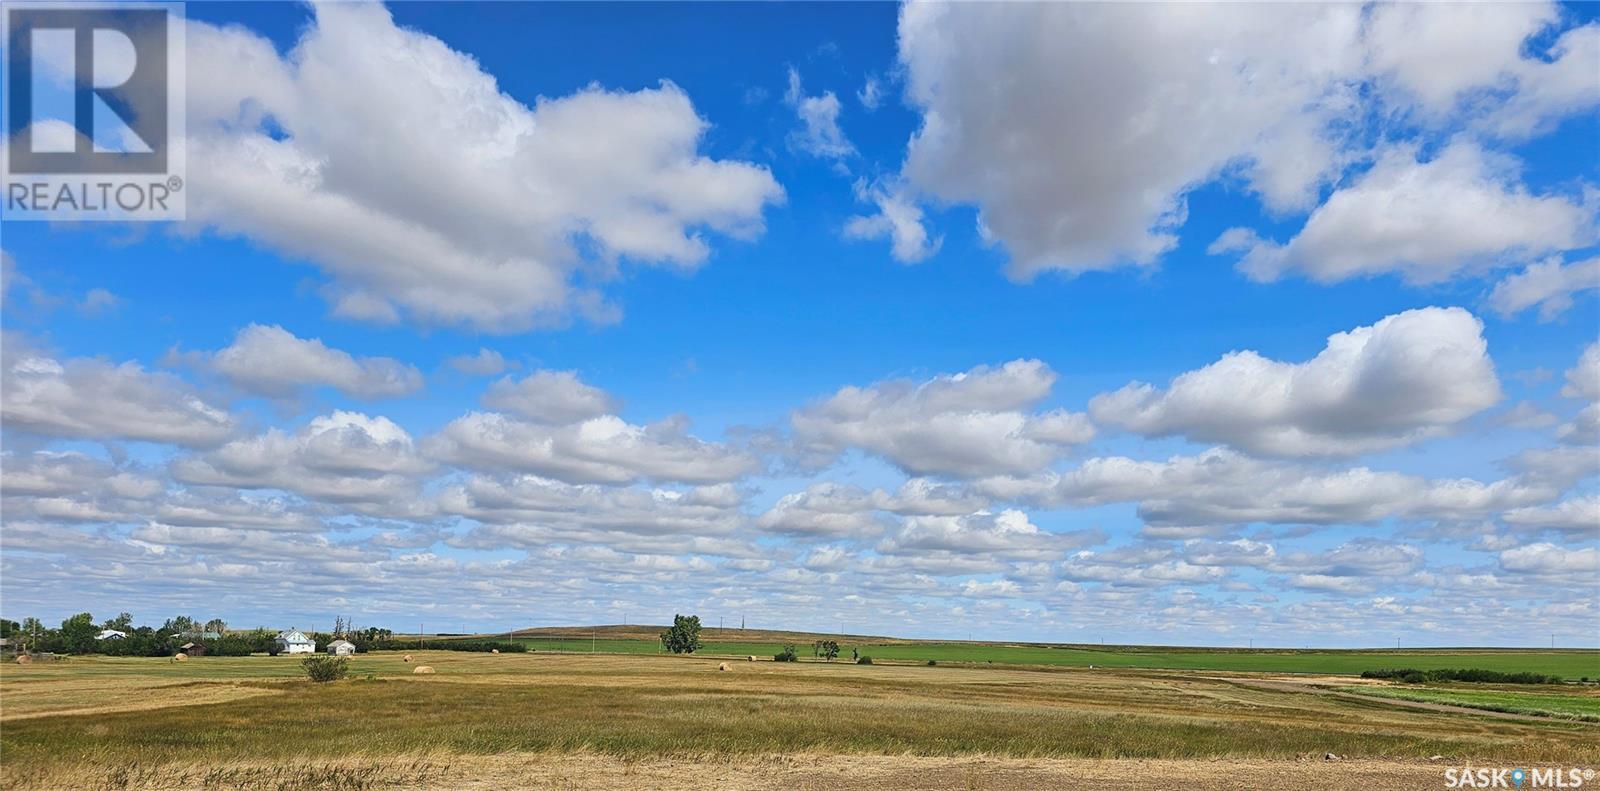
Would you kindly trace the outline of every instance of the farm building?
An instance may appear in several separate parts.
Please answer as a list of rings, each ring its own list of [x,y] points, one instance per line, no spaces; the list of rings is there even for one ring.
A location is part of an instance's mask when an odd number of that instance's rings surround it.
[[[125,632],[113,629],[105,629],[96,636],[96,640],[121,639],[126,638],[127,634]]]
[[[343,639],[335,640],[328,644],[327,648],[327,652],[332,655],[339,656],[348,656],[356,653],[356,648],[354,644]]]
[[[309,654],[315,652],[315,642],[303,632],[291,628],[290,630],[280,632],[276,639],[277,648],[280,653],[295,654]]]
[[[206,652],[206,645],[196,642],[188,642],[180,646],[180,651],[188,656],[192,657],[203,656]]]

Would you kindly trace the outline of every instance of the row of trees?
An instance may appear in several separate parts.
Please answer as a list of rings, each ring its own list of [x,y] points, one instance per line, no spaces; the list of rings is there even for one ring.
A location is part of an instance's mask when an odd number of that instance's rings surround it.
[[[134,626],[132,615],[125,612],[97,624],[91,613],[81,613],[65,619],[58,628],[47,627],[36,618],[27,618],[20,622],[0,618],[0,637],[13,639],[19,652],[45,652],[69,654],[102,654],[112,656],[172,656],[188,643],[202,644],[206,654],[221,656],[244,656],[254,653],[275,653],[277,632],[269,629],[230,630],[221,618],[202,622],[188,616],[169,618],[158,627]],[[334,639],[345,639],[355,644],[358,651],[392,644],[392,630],[370,627],[358,630],[346,618],[336,619],[334,632],[307,632],[321,652]],[[96,639],[103,630],[114,630],[127,635],[120,638]]]

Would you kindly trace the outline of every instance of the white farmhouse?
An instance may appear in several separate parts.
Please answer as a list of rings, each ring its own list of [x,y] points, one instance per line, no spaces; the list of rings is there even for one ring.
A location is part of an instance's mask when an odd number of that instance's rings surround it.
[[[127,634],[122,631],[111,629],[105,629],[96,636],[96,640],[119,639],[126,638]]]
[[[277,635],[276,642],[279,653],[292,654],[310,654],[315,652],[315,642],[302,632],[292,628]]]
[[[328,644],[327,651],[330,655],[339,656],[349,656],[355,654],[356,648],[354,644],[348,641],[341,639],[337,639]]]

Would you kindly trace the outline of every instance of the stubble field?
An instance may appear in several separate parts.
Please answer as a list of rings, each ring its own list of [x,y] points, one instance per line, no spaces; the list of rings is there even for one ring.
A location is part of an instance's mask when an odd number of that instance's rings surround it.
[[[295,658],[89,659],[0,668],[0,786],[7,788],[757,788],[1019,788],[1096,786],[1110,788],[1440,788],[1448,765],[1595,766],[1600,763],[1600,724],[1460,710],[1334,691],[1354,683],[1348,676],[1280,676],[1262,673],[1022,666],[872,665],[636,655],[476,654],[424,650],[408,665],[397,652],[355,657],[350,679],[324,685],[304,681]],[[417,663],[437,669],[431,677],[411,674]]]

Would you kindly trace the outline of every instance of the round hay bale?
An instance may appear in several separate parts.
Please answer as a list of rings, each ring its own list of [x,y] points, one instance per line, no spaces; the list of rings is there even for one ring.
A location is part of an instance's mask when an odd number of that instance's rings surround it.
[[[413,671],[414,674],[435,674],[435,669],[430,666],[423,665],[421,666],[417,666]]]
[[[180,652],[173,656],[174,661],[181,662],[186,662],[189,658],[187,654]]]
[[[409,653],[402,658],[405,663],[409,663],[412,661],[412,657]]]
[[[501,652],[497,649],[491,649],[490,653],[493,654],[497,655]]]
[[[30,655],[23,653],[25,654],[20,654],[16,657],[15,662],[20,665],[32,664],[34,660]]]
[[[730,666],[725,662],[719,664],[719,671],[726,672],[730,670]]]

